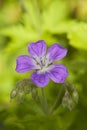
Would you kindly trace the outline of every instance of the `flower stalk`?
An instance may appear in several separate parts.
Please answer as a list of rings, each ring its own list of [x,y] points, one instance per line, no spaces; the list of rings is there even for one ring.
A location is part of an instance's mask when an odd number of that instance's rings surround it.
[[[41,98],[41,103],[43,110],[46,115],[49,115],[49,110],[47,100],[45,96],[44,89],[45,88],[41,88],[42,97]]]
[[[60,104],[60,102],[61,96],[64,90],[63,87],[61,87],[58,93],[55,101],[53,105],[50,110],[50,113],[51,115],[56,108],[57,106],[57,109]]]

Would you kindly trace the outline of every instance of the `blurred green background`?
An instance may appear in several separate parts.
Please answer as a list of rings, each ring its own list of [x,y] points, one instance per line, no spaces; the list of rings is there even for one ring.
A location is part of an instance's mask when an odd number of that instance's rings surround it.
[[[87,130],[87,0],[0,0],[0,130],[58,130]],[[60,105],[58,109],[56,109],[55,113],[49,116],[45,116],[42,111],[37,105],[33,99],[32,101],[31,95],[28,95],[23,102],[23,103],[18,105],[16,102],[10,102],[10,94],[11,90],[15,87],[16,82],[22,79],[30,77],[30,73],[20,74],[15,71],[16,59],[18,55],[28,54],[27,47],[28,43],[39,40],[41,39],[45,40],[49,48],[49,46],[56,42],[59,43],[68,49],[68,54],[61,62],[68,68],[69,74],[68,81],[74,83],[79,94],[79,101],[75,108],[71,112],[66,108],[64,108]],[[46,95],[49,103],[49,107],[53,103],[55,99],[60,86],[59,86],[51,81],[45,89]]]

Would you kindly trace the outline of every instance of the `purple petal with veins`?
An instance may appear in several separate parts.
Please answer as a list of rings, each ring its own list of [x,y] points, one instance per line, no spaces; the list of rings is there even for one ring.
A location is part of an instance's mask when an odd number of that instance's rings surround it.
[[[39,58],[45,55],[46,53],[46,44],[44,40],[42,40],[28,44],[28,50],[31,55],[33,56],[31,57],[35,57],[33,58],[39,57]]]
[[[48,73],[43,73],[39,74],[38,72],[33,72],[33,74],[31,76],[32,81],[37,85],[37,86],[42,87],[46,86],[49,82],[49,78]]]
[[[49,62],[53,62],[54,61],[59,60],[66,56],[67,52],[67,49],[63,48],[61,45],[57,44],[53,44],[49,49],[48,47],[47,56],[48,58],[49,56]]]
[[[34,61],[31,57],[24,55],[20,56],[19,56],[16,61],[16,71],[20,73],[28,72],[28,71],[36,69],[36,67],[34,63]]]
[[[68,72],[65,66],[64,66],[60,64],[54,64],[56,65],[52,65],[54,66],[49,72],[49,76],[54,82],[59,83],[63,83],[67,76],[68,76]]]

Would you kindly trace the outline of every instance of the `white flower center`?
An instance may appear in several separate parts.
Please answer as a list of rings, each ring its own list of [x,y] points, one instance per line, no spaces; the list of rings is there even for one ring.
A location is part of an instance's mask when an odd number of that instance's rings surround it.
[[[33,60],[35,60],[35,64],[38,71],[38,73],[42,73],[47,71],[51,68],[48,67],[52,64],[49,63],[49,58],[45,55],[41,58],[37,57]]]

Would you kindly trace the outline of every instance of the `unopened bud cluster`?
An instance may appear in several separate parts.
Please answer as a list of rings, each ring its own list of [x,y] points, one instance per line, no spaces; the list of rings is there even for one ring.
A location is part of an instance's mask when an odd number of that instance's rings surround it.
[[[23,79],[25,80],[20,81],[17,83],[15,88],[11,91],[10,95],[10,99],[14,99],[15,98],[16,99],[18,103],[22,103],[26,95],[31,93],[33,99],[36,100],[38,99],[38,94],[37,87],[33,84],[31,80],[27,79]]]
[[[62,102],[63,107],[65,107],[69,109],[71,111],[75,106],[78,102],[79,95],[78,94],[78,93],[75,88],[74,85],[68,83],[67,85],[65,82],[64,86],[65,90],[65,93],[63,97]]]

